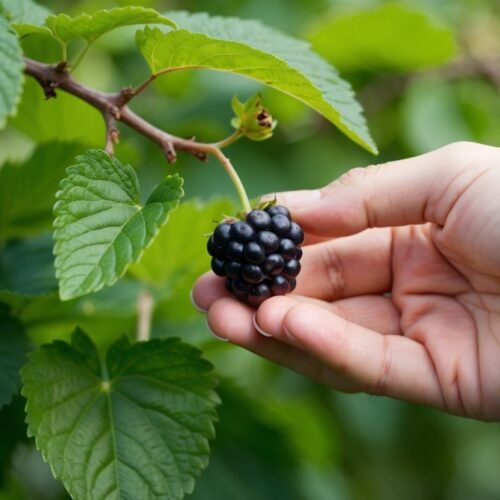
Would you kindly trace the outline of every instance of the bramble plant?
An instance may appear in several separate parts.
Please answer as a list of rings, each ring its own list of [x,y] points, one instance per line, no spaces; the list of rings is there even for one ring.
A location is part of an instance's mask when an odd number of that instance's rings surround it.
[[[225,150],[242,136],[257,142],[271,137],[276,123],[259,94],[232,101],[234,132],[217,142],[201,142],[193,138],[181,138],[155,126],[128,106],[157,79],[181,70],[206,69],[241,75],[273,88],[310,106],[356,143],[375,154],[376,150],[350,86],[307,44],[253,21],[178,12],[161,14],[149,8],[130,6],[77,15],[55,14],[29,0],[0,0],[0,125],[34,131],[39,140],[31,156],[18,164],[6,164],[0,171],[0,239],[2,256],[0,270],[0,408],[10,403],[20,390],[25,399],[28,433],[72,499],[147,498],[180,499],[193,490],[196,480],[209,461],[209,440],[214,438],[218,399],[215,376],[197,348],[169,335],[150,339],[156,305],[174,297],[207,266],[202,235],[213,231],[213,221],[230,212],[246,215],[253,209],[244,187]],[[213,156],[231,178],[241,202],[240,211],[224,200],[204,204],[181,203],[184,180],[177,174],[165,176],[142,203],[138,177],[134,168],[114,154],[122,125],[160,146],[168,163],[175,163],[179,151],[205,162]],[[73,74],[99,38],[114,29],[138,25],[134,39],[151,72],[143,81],[110,93],[99,91],[79,81]],[[84,127],[81,138],[61,126],[63,112],[78,118],[83,101],[101,113],[106,132],[99,145],[99,125]],[[28,336],[28,330],[39,318],[62,317],[76,327],[70,341],[55,331],[49,344]],[[137,309],[136,340],[120,334],[122,312]],[[284,272],[292,281],[298,271],[298,249],[284,248],[293,259]],[[290,221],[276,212],[275,233],[289,236]],[[105,342],[84,332],[88,323],[108,331]],[[46,105],[41,122],[33,122],[34,110]],[[283,278],[275,280],[277,289],[289,290],[289,283]],[[52,99],[62,100],[73,96],[59,107],[50,107]],[[300,233],[283,244],[301,244]],[[56,46],[59,55],[48,61]],[[46,235],[52,224],[53,238]],[[230,389],[220,390],[231,398]]]

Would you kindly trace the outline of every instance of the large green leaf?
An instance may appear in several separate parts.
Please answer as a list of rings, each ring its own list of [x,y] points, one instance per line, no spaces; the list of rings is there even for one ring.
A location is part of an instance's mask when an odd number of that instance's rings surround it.
[[[76,499],[137,499],[160,498],[174,500],[183,498],[184,494],[192,491],[195,479],[208,462],[208,439],[214,437],[215,406],[218,402],[209,373],[212,365],[200,358],[199,351],[173,338],[132,344],[124,337],[111,346],[103,363],[99,358],[95,346],[83,332],[76,330],[70,345],[60,341],[44,346],[31,354],[29,364],[22,369],[23,394],[27,399],[27,419],[30,431],[35,437],[37,446],[50,464],[55,477],[62,480],[71,496]]]
[[[38,23],[31,24],[25,23],[13,24],[20,35],[37,34],[47,34],[58,40],[61,44],[66,45],[77,39],[84,40],[88,45],[94,42],[101,36],[119,27],[142,24],[165,24],[175,28],[175,22],[152,9],[138,6],[116,7],[109,10],[100,10],[90,15],[84,13],[72,18],[66,14],[51,15],[46,18],[44,26],[39,26]]]
[[[81,146],[74,144],[48,143],[37,148],[31,158],[22,164],[6,164],[0,171],[0,239],[23,236],[50,229],[52,222],[52,210],[59,183],[65,174],[65,169],[75,156],[81,150]]]
[[[9,26],[7,20],[0,15],[0,129],[4,128],[8,116],[15,114],[22,90],[24,65],[23,61],[21,48],[16,34]]]
[[[122,165],[119,160],[100,150],[89,150],[85,155],[77,157],[76,164],[67,169],[67,177],[63,179],[54,210],[56,216],[54,227],[56,275],[59,281],[61,299],[66,300],[98,290],[106,285],[111,285],[124,274],[128,266],[139,259],[143,251],[153,240],[161,226],[167,222],[169,212],[176,207],[183,194],[181,178],[177,175],[169,176],[156,187],[145,204],[141,206],[138,180],[134,169],[129,165]]]
[[[310,29],[309,38],[317,51],[342,71],[379,70],[405,71],[419,69],[445,62],[455,55],[457,49],[452,31],[444,26],[438,24],[423,13],[401,3],[391,2],[371,9],[323,19]]]
[[[17,319],[10,316],[9,308],[4,304],[0,302],[0,377],[1,381],[0,386],[0,409],[6,404],[10,403],[14,395],[18,392],[20,385],[19,371],[26,362],[27,341],[22,326]]]
[[[39,84],[32,77],[25,80],[23,95],[16,116],[9,121],[14,127],[38,142],[59,141],[77,141],[92,147],[102,144],[105,136],[105,126],[100,112],[82,100],[65,92],[58,92],[56,99],[45,100]]]
[[[47,16],[51,14],[50,10],[43,6],[31,0],[0,0],[0,7],[6,17],[13,23],[28,23],[34,25],[42,25]]]
[[[309,48],[308,44],[269,28],[256,21],[250,21],[233,18],[211,17],[203,13],[193,15],[183,12],[168,13],[182,29],[166,33],[158,29],[147,28],[137,33],[138,45],[154,74],[183,69],[197,69],[202,68],[230,72],[251,78],[270,86],[303,102],[323,115],[354,141],[372,152],[376,152],[376,147],[369,133],[360,107],[349,84],[340,78],[336,70]]]

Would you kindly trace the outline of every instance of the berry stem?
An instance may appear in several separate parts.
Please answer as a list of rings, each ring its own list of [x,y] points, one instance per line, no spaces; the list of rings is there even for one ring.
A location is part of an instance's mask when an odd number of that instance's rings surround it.
[[[220,149],[222,149],[232,144],[238,140],[243,135],[241,131],[237,130],[225,139],[215,143],[212,144]]]
[[[211,153],[221,164],[227,172],[237,191],[244,211],[245,213],[249,213],[251,210],[251,206],[245,189],[242,182],[228,157],[226,157],[219,147],[215,145],[213,145],[208,148],[207,152]]]

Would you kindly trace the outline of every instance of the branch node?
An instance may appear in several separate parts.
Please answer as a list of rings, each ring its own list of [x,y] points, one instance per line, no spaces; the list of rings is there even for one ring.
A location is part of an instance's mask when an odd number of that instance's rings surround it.
[[[68,61],[64,61],[64,60],[53,66],[54,69],[57,73],[66,74],[68,73]]]
[[[137,94],[132,86],[127,86],[122,88],[118,94],[117,103],[116,103],[119,109],[120,108],[128,104],[131,99]]]

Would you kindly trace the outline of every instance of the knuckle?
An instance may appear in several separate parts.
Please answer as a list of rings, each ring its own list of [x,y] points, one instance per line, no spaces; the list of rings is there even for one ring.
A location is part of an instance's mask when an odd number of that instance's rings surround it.
[[[323,256],[325,260],[324,264],[324,268],[327,272],[327,281],[329,288],[329,297],[334,298],[343,297],[346,288],[345,271],[342,260],[336,252],[327,249]]]
[[[373,178],[380,171],[381,165],[372,165],[374,164],[363,167],[357,167],[350,170],[341,175],[333,184],[338,183],[338,184],[350,187],[353,186],[358,186],[364,182],[368,179]]]
[[[392,350],[389,336],[385,335],[382,338],[382,353],[380,367],[377,375],[374,381],[374,383],[369,386],[367,392],[374,395],[385,395],[388,381],[389,380],[392,368]]]

